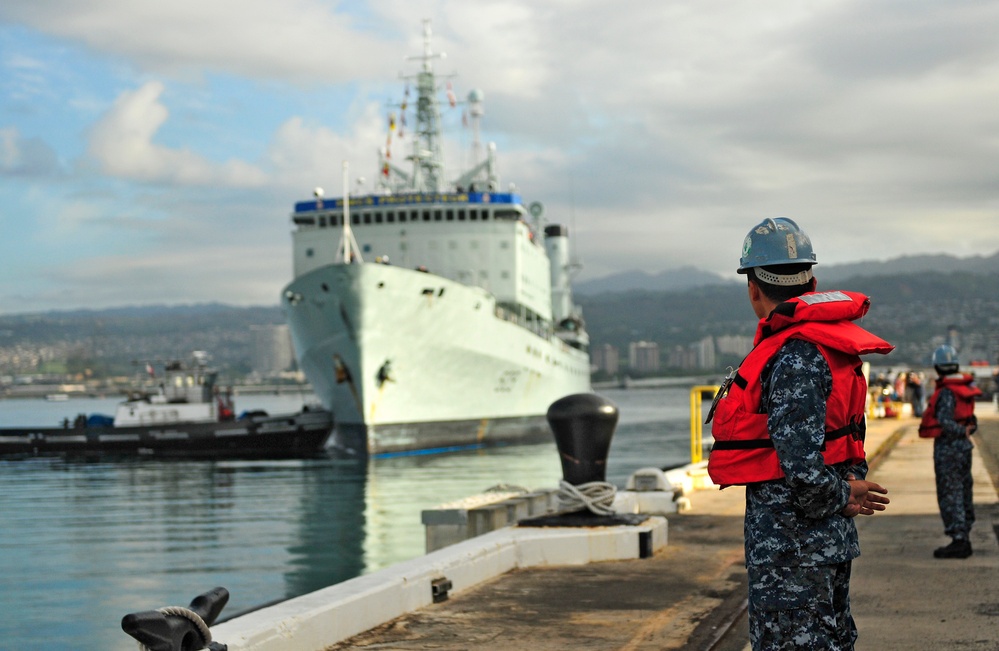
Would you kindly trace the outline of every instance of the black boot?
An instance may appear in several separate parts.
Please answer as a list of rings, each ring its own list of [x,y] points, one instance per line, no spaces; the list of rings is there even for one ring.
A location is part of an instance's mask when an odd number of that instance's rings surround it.
[[[963,559],[972,555],[972,548],[969,540],[954,539],[949,545],[936,549],[933,554],[935,558],[958,558]]]

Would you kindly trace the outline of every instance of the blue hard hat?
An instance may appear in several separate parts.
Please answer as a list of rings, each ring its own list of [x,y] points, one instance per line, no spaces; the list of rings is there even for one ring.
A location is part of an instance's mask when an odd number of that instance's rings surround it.
[[[767,218],[748,233],[744,241],[738,273],[745,273],[752,268],[775,265],[804,264],[813,265],[817,263],[810,239],[804,231],[799,228],[793,220],[786,218]]]
[[[957,366],[959,363],[958,355],[956,350],[952,345],[944,344],[936,348],[932,356],[932,363],[934,366],[945,365],[952,365]]]

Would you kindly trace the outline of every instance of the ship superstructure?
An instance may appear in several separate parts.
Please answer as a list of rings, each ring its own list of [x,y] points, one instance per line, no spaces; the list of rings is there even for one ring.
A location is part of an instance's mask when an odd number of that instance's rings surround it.
[[[434,73],[430,28],[426,24],[420,70],[413,78],[417,99],[397,105],[403,122],[408,111],[415,116],[408,170],[395,165],[387,149],[382,151],[378,189],[373,193],[349,197],[347,172],[343,179],[344,196],[327,200],[318,188],[311,200],[296,203],[293,215],[294,280],[281,295],[299,363],[325,407],[334,413],[336,446],[376,454],[455,447],[551,437],[544,417],[550,403],[562,396],[590,390],[588,341],[579,310],[572,304],[567,228],[545,223],[540,202],[527,208],[515,188],[500,191],[492,144],[483,152],[478,140],[478,120],[482,113],[482,91],[469,92],[467,107],[475,132],[473,151],[478,155],[469,170],[446,183],[439,96],[444,89],[449,103],[456,104],[449,81],[443,88]]]

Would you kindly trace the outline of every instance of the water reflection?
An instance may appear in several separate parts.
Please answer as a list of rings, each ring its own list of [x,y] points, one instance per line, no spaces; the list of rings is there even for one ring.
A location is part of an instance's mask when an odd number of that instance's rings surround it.
[[[0,613],[0,638],[8,648],[92,648],[133,650],[136,644],[119,629],[123,614],[170,605],[186,605],[193,596],[219,585],[232,593],[223,618],[263,604],[306,593],[425,553],[421,511],[505,483],[533,489],[555,487],[562,472],[554,444],[537,444],[440,455],[368,460],[331,458],[271,461],[95,460],[30,459],[0,462]],[[637,467],[673,465],[688,455],[686,390],[668,389],[656,391],[608,392],[622,412],[608,462],[608,480],[620,486]]]

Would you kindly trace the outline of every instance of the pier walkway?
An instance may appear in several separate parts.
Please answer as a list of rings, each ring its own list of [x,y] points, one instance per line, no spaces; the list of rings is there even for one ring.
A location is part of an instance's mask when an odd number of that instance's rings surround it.
[[[654,650],[741,651],[748,648],[748,631],[744,614],[746,591],[742,529],[744,490],[734,487],[723,491],[708,489],[691,494],[691,510],[668,517],[668,544],[651,558],[562,567],[519,569],[440,603],[419,610],[333,646],[328,649],[520,651],[524,649],[650,651]],[[979,403],[980,430],[973,460],[977,522],[971,535],[975,555],[965,560],[933,559],[932,550],[950,541],[944,536],[935,497],[931,442],[917,438],[917,418],[871,420],[866,445],[873,469],[869,478],[888,487],[892,502],[887,512],[859,519],[862,555],[855,563],[851,602],[859,630],[858,651],[909,651],[925,649],[999,649],[999,498],[999,419],[993,404]]]

